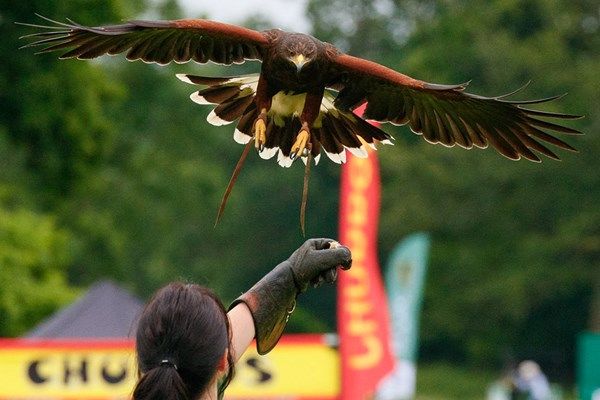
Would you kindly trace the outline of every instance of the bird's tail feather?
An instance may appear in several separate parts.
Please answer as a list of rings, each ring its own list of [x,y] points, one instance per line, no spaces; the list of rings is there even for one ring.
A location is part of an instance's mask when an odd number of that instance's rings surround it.
[[[190,97],[195,103],[216,105],[207,118],[211,124],[219,126],[238,121],[234,134],[234,140],[241,144],[247,144],[252,139],[254,122],[258,116],[258,111],[254,101],[259,78],[257,74],[218,78],[183,74],[176,75],[183,82],[207,87],[193,93]],[[335,92],[326,91],[321,106],[319,117],[311,130],[311,157],[317,165],[322,149],[333,162],[340,164],[346,162],[346,150],[359,157],[368,157],[367,146],[375,149],[375,144],[380,142],[390,144],[393,137],[349,111],[341,111],[334,106]],[[284,167],[290,167],[294,160],[290,156],[292,147],[296,137],[301,128],[301,123],[296,113],[291,115],[268,115],[265,149],[259,153],[262,158],[269,159],[277,155],[277,162]],[[306,163],[306,156],[301,158]]]

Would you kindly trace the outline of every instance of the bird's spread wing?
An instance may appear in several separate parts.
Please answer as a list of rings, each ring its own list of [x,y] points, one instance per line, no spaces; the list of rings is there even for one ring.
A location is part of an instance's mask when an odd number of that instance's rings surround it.
[[[560,158],[541,142],[546,142],[564,149],[575,151],[573,147],[544,131],[557,132],[567,134],[581,134],[577,130],[544,120],[539,118],[560,119],[576,119],[580,116],[536,110],[527,106],[551,101],[562,96],[526,101],[515,101],[506,99],[515,92],[500,97],[484,97],[464,92],[466,85],[436,85],[414,79],[376,63],[344,54],[338,54],[333,60],[338,79],[331,85],[340,91],[334,104],[341,110],[352,109],[363,103],[368,102],[364,118],[397,124],[408,124],[414,132],[421,135],[429,142],[451,146],[458,145],[465,148],[493,146],[499,153],[511,159],[525,158],[537,162],[541,160],[532,150],[554,159]]]
[[[192,60],[199,63],[213,62],[224,64],[241,63],[247,60],[261,60],[264,48],[268,43],[268,38],[260,32],[238,26],[206,20],[198,19],[163,21],[131,21],[118,25],[91,27],[82,26],[69,20],[67,24],[41,17],[52,25],[21,24],[36,28],[42,31],[22,37],[35,40],[24,47],[42,47],[41,52],[65,51],[60,58],[69,58],[90,59],[106,54],[114,55],[125,52],[128,60],[140,60],[151,63],[166,64],[172,61],[183,63]]]

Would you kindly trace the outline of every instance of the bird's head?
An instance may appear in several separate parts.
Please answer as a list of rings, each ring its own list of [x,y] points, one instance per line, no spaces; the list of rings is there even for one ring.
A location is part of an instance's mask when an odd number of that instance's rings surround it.
[[[318,49],[316,45],[310,36],[302,34],[292,34],[284,44],[284,57],[295,67],[296,73],[300,73],[302,69],[316,58]]]

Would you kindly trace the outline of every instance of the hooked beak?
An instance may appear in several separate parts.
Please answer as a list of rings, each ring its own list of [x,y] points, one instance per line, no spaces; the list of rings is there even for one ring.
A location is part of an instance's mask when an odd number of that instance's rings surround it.
[[[290,58],[290,61],[295,65],[297,69],[297,73],[301,73],[300,72],[303,67],[309,60],[303,54],[299,54],[295,56]]]

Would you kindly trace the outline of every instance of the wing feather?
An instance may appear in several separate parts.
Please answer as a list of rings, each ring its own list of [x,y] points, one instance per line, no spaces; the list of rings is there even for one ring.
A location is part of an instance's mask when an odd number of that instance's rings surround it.
[[[488,147],[488,144],[484,136],[461,117],[458,117],[463,124],[466,130],[469,137],[473,142],[476,147],[483,149]]]
[[[105,54],[113,55],[125,52],[128,60],[142,60],[150,63],[167,64],[172,61],[182,63],[192,60],[199,63],[211,62],[226,64],[241,63],[247,60],[261,60],[269,40],[267,36],[260,32],[238,26],[206,20],[198,19],[163,21],[130,21],[120,25],[89,27],[72,22],[66,23],[56,21],[40,16],[51,25],[22,24],[42,31],[21,37],[35,40],[23,47],[41,47],[41,53],[66,50],[59,58],[79,58],[84,59],[95,58]]]
[[[471,139],[467,133],[466,135],[466,130],[459,128],[460,122],[456,121],[449,113],[444,113],[445,117],[448,123],[448,127],[454,138],[454,139],[458,145],[466,149],[470,149],[473,147],[473,143]]]
[[[456,85],[439,85],[417,80],[376,63],[341,53],[332,57],[334,76],[329,87],[335,87],[339,92],[334,104],[340,111],[348,111],[367,101],[364,118],[397,124],[409,124],[412,131],[423,136],[426,141],[451,147],[455,145],[468,149],[474,147],[485,148],[489,143],[501,154],[511,159],[525,158],[538,163],[539,159],[533,150],[551,158],[558,157],[537,141],[543,141],[569,151],[577,151],[571,146],[552,134],[580,135],[580,131],[545,119],[564,120],[582,118],[576,115],[537,110],[528,107],[560,99],[562,95],[530,100],[510,100],[506,98],[522,90],[526,85],[508,94],[494,97],[486,97],[465,92],[468,83]]]
[[[519,130],[512,128],[513,133],[519,137],[528,147],[538,152],[543,154],[548,157],[556,160],[560,159],[556,154],[540,143],[528,135],[523,133],[523,130]]]

